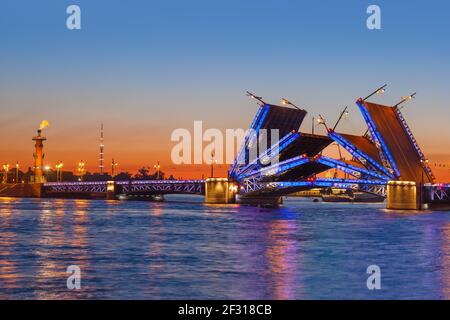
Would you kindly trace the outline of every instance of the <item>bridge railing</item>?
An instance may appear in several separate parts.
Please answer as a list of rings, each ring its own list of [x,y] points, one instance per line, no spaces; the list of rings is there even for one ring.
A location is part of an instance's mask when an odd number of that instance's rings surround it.
[[[128,181],[115,181],[114,184],[116,188],[115,192],[120,193],[177,193],[200,194],[204,193],[205,180],[132,180]],[[44,191],[48,194],[56,193],[60,194],[61,193],[106,193],[111,182],[105,181],[96,181],[94,182],[51,182],[43,184]]]

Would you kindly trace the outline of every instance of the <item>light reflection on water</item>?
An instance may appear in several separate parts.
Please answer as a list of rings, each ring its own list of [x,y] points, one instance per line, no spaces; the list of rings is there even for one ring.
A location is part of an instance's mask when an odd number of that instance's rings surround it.
[[[0,198],[0,299],[59,299],[63,298],[144,299],[275,299],[353,298],[364,299],[450,298],[450,212],[418,214],[397,213],[384,210],[382,204],[347,204],[313,203],[309,200],[288,199],[283,207],[276,209],[264,209],[234,205],[204,205],[199,198],[174,196],[166,203],[43,199],[22,199]],[[369,291],[366,287],[366,267],[372,264],[380,265],[382,275],[382,291]],[[81,269],[81,291],[69,291],[66,286],[68,265],[78,265]]]

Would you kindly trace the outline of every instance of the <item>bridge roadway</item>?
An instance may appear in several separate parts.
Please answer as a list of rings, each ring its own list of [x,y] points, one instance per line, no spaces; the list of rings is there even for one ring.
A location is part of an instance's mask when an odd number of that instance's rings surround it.
[[[205,195],[205,180],[136,180],[132,181],[123,181],[75,182],[56,182],[44,183],[42,186],[42,197],[74,197],[105,198],[109,190],[118,196],[119,194],[136,196],[137,195],[147,195],[182,194],[192,194]]]
[[[116,195],[132,196],[130,198],[142,196],[173,194],[182,194],[205,195],[206,184],[207,180],[149,180],[147,181],[138,180],[134,181],[118,181],[114,183]],[[301,190],[305,190],[313,188],[328,188],[328,187],[353,189],[363,185],[382,185],[386,182],[376,180],[370,181],[360,181],[353,179],[336,179],[318,178],[298,181],[259,183],[257,190],[270,196],[283,196]],[[67,198],[96,198],[105,199],[107,194],[109,182],[104,181],[100,182],[56,182],[46,183],[42,185],[42,197]],[[450,184],[426,184],[423,189],[424,195],[424,203],[429,203],[430,205],[449,204],[450,200]],[[240,190],[244,189],[242,185]]]

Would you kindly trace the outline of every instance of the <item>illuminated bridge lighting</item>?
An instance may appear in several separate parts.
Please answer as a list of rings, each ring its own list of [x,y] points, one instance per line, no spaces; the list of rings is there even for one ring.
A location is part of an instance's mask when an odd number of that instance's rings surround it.
[[[333,131],[329,133],[329,136],[339,144],[345,148],[351,155],[358,159],[363,159],[367,161],[370,165],[381,172],[383,172],[386,176],[386,177],[391,178],[391,179],[395,177],[390,173],[388,169],[379,164],[379,163],[357,148],[344,138],[335,132]]]
[[[357,104],[360,109],[363,116],[363,117],[368,125],[371,132],[373,138],[377,140],[377,141],[381,147],[383,152],[387,157],[390,165],[396,176],[396,177],[400,177],[401,175],[393,158],[382,137],[380,133],[379,133],[375,124],[367,109],[362,101],[358,100]]]
[[[250,169],[254,169],[255,167],[260,168],[257,166],[258,161],[262,164],[267,164],[271,162],[273,158],[280,154],[284,149],[299,137],[299,134],[297,133],[290,132],[281,139],[267,150],[260,156],[249,164],[238,171],[238,175],[244,173]]]
[[[239,181],[249,177],[257,175],[264,175],[268,176],[282,173],[293,168],[304,164],[310,162],[309,158],[308,157],[298,156],[282,162],[273,165],[260,170],[255,172],[252,172],[238,176]]]

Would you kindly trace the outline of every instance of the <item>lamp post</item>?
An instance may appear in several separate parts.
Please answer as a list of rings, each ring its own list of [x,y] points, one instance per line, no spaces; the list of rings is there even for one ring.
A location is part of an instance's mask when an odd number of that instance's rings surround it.
[[[325,128],[328,133],[329,129],[324,118],[323,119],[322,115],[319,114],[319,116],[317,120],[318,124],[322,124]]]
[[[332,130],[335,131],[337,127],[340,122],[344,117],[345,116],[346,118],[349,114],[348,109],[347,111],[348,107],[347,105],[341,113],[339,117]]]
[[[45,166],[44,169],[44,176],[46,181],[48,181],[48,174],[50,170],[50,166]]]
[[[157,180],[161,179],[160,178],[160,164],[158,160],[156,165],[154,165],[154,169],[155,169],[157,174],[156,179]]]
[[[62,170],[63,164],[64,163],[60,162],[56,165],[56,178],[58,182],[62,182]]]
[[[258,105],[264,105],[266,104],[264,100],[263,101],[262,97],[257,96],[254,94],[248,91],[246,91],[246,95],[254,99],[255,100],[256,100]]]
[[[299,110],[303,110],[297,106],[290,101],[284,98],[282,98],[281,101],[283,105],[290,105]]]
[[[16,169],[16,178],[15,182],[18,183],[20,182],[18,182],[19,180],[19,164],[17,160],[15,167]]]
[[[111,164],[111,175],[113,179],[115,175],[115,167],[119,165],[118,164],[117,161],[116,163],[113,157]]]
[[[211,178],[214,178],[214,164],[216,164],[218,162],[217,159],[213,158],[215,157],[215,153],[213,152],[211,155]]]
[[[399,105],[403,104],[403,103],[412,99],[415,98],[416,92],[414,92],[414,93],[408,96],[404,97],[402,97],[402,100],[392,107],[397,108],[398,108]],[[399,109],[401,109],[400,107]]]
[[[10,166],[9,164],[5,163],[3,166],[4,174],[3,179],[3,183],[5,183],[6,185],[8,178],[8,174]]]
[[[376,94],[381,95],[386,91],[386,88],[387,84],[384,85],[378,88],[373,92],[369,95],[362,100],[364,101]],[[363,136],[367,136],[369,133],[369,129],[368,127]]]
[[[421,159],[420,161],[422,165],[421,175],[421,179],[420,196],[420,208],[422,211],[423,207],[423,201],[424,181],[424,171],[426,166],[428,165],[429,161],[428,159]]]
[[[378,88],[373,92],[369,95],[362,100],[364,101],[376,94],[382,94],[386,91],[385,87],[386,89],[387,84],[384,85]]]
[[[82,159],[78,164],[78,169],[77,169],[79,176],[79,181],[83,181],[84,171],[85,173],[85,164]]]

